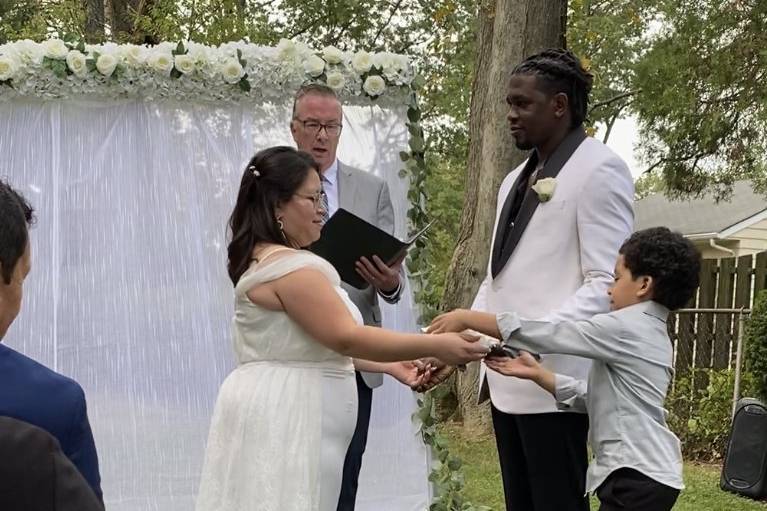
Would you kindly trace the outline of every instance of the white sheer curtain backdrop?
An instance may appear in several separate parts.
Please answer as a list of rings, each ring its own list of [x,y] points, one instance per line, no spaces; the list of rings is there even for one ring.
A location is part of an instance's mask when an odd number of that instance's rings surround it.
[[[225,228],[245,162],[258,149],[277,144],[292,144],[288,128],[290,106],[241,107],[171,103],[80,101],[19,101],[0,104],[0,173],[32,201],[39,220],[32,233],[33,269],[26,285],[23,312],[5,339],[9,345],[82,383],[88,398],[90,416],[100,458],[103,490],[109,511],[188,511],[193,507],[212,408],[220,383],[234,365],[231,344],[232,287],[225,272],[226,250]],[[360,511],[420,511],[428,506],[430,489],[427,479],[428,454],[411,420],[416,400],[410,391],[388,379],[383,387],[375,391],[371,431],[361,479]],[[341,160],[385,177],[391,189],[399,236],[406,231],[407,182],[398,177],[398,153],[408,145],[404,110],[382,110],[377,107],[347,107],[340,151]],[[412,296],[408,292],[399,305],[384,308],[385,325],[402,330],[416,329]]]

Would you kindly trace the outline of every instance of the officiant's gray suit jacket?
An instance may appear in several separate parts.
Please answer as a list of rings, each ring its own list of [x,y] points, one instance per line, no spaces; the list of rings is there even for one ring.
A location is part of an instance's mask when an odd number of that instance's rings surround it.
[[[338,161],[338,191],[339,207],[346,210],[389,233],[394,234],[394,213],[388,188],[386,182],[373,174],[355,168]],[[365,325],[381,327],[381,313],[379,305],[377,291],[371,286],[361,290],[342,282],[343,288],[347,291],[351,299],[361,312]],[[379,373],[360,372],[364,380],[371,389],[380,386],[383,381],[383,375]],[[398,294],[387,301],[393,303],[399,300],[404,283],[404,279],[401,273],[400,279],[401,285]]]

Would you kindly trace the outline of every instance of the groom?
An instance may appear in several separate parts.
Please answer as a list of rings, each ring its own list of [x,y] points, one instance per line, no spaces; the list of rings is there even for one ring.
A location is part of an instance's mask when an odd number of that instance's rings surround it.
[[[487,276],[480,287],[471,309],[494,313],[512,310],[527,318],[553,321],[585,319],[609,310],[608,287],[613,279],[613,266],[621,243],[630,235],[633,227],[633,181],[627,165],[605,145],[585,134],[583,126],[593,79],[572,52],[553,48],[527,58],[512,71],[507,97],[509,126],[517,148],[531,151],[529,159],[505,177],[498,195],[496,224]],[[530,382],[487,371],[483,363],[480,375],[480,397],[489,394],[507,509],[518,511],[589,511],[585,494],[587,415],[559,411],[552,396]],[[545,355],[543,365],[554,372],[585,380],[591,367],[588,360],[570,356]]]
[[[633,230],[633,179],[626,164],[604,144],[586,136],[582,124],[586,116],[592,78],[575,55],[566,50],[552,49],[529,57],[513,70],[506,100],[509,107],[508,120],[517,148],[532,151],[528,160],[505,178],[499,192],[497,219],[488,273],[471,308],[494,313],[511,310],[525,317],[555,320],[581,320],[609,310],[607,289],[613,279],[613,266],[619,247]],[[587,416],[580,414],[559,412],[552,396],[530,382],[500,375],[483,367],[479,381],[489,386],[493,420],[502,471],[507,509],[524,510],[588,511],[589,507],[585,494]],[[591,365],[587,360],[569,356],[546,355],[544,365],[555,372],[586,380]],[[539,195],[532,186],[548,177],[554,185],[551,196]]]
[[[326,209],[329,218],[340,206],[390,234],[394,232],[394,214],[387,184],[378,177],[340,162],[337,157],[337,149],[343,126],[342,106],[332,88],[318,84],[310,84],[302,87],[296,92],[290,129],[297,148],[311,154],[320,167],[322,186],[327,200]],[[382,364],[357,360],[354,365],[368,372],[356,372],[358,395],[358,415],[356,428],[346,456],[338,511],[354,511],[360,469],[366,445],[372,402],[372,390],[383,383],[382,373],[386,372],[407,385],[416,374],[416,369],[405,364]],[[401,280],[401,260],[389,268],[378,258],[371,261],[364,258],[357,263],[357,271],[371,285],[363,291],[343,283],[344,288],[360,311],[366,325],[381,326],[381,314],[378,302],[378,296],[389,303],[399,302],[402,289]]]

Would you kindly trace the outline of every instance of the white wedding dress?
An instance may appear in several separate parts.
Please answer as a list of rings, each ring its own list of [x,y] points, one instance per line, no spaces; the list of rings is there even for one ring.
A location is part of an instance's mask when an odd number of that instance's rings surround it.
[[[245,293],[259,284],[274,280],[301,268],[316,268],[328,278],[358,323],[362,323],[361,315],[340,286],[340,279],[334,268],[322,258],[305,251],[291,251],[252,266],[241,278],[235,288],[234,346],[239,365],[222,383],[212,419],[196,507],[198,511],[336,511],[345,455],[355,427],[357,411],[357,393],[352,359],[332,351],[313,339],[284,312],[268,310],[252,303]]]

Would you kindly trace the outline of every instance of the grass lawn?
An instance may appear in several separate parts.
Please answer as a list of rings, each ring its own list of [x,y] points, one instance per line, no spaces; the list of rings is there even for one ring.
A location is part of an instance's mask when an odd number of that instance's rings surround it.
[[[451,451],[462,458],[466,482],[465,495],[472,503],[488,506],[497,511],[504,511],[500,474],[494,438],[489,435],[473,437],[465,432],[463,428],[457,425],[447,425],[442,429],[449,439]],[[760,503],[718,490],[720,467],[690,463],[685,465],[684,478],[686,487],[673,509],[676,511],[767,511],[767,503]],[[597,500],[592,498],[592,511],[599,507]]]

